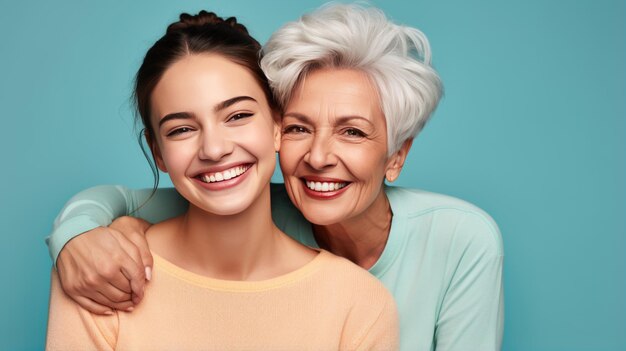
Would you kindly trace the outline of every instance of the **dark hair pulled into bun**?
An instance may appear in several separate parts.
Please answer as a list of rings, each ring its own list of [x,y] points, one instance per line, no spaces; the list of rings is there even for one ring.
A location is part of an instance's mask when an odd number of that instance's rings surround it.
[[[261,45],[254,38],[250,36],[246,27],[238,22],[234,16],[224,19],[213,12],[203,10],[195,15],[184,13],[180,14],[179,20],[169,25],[165,33],[147,52],[142,64],[137,73],[134,94],[136,107],[148,134],[153,136],[153,131],[150,122],[150,103],[152,91],[165,71],[174,63],[184,56],[198,54],[218,54],[248,69],[252,74],[266,94],[269,104],[274,110],[277,106],[270,91],[268,82],[259,65]]]
[[[184,29],[197,27],[201,27],[209,25],[226,25],[242,33],[247,35],[249,34],[247,28],[243,25],[237,22],[236,17],[229,17],[224,19],[213,12],[209,12],[202,10],[196,15],[191,15],[187,13],[183,13],[179,16],[180,21],[170,24],[167,29],[167,33]]]
[[[279,111],[271,91],[266,77],[259,65],[261,44],[250,36],[245,26],[237,22],[235,16],[224,19],[212,12],[202,10],[196,15],[182,13],[178,21],[169,25],[164,35],[152,45],[147,52],[135,78],[134,100],[139,119],[143,125],[144,131],[140,137],[144,136],[151,146],[154,139],[155,133],[151,120],[151,99],[153,90],[160,80],[166,70],[177,61],[189,55],[214,54],[224,57],[248,70],[263,91],[270,107],[275,111]],[[154,190],[158,184],[159,174],[156,165],[148,158],[155,177]],[[150,154],[145,149],[143,154]]]

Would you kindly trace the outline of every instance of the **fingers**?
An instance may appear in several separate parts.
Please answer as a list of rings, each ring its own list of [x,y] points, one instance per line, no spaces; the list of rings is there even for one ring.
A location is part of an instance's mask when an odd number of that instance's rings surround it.
[[[131,292],[128,280],[125,279],[122,273],[118,271],[118,275],[121,275],[125,281],[127,286],[127,291],[121,290],[106,281],[106,278],[97,274],[91,274],[84,276],[76,282],[69,282],[65,280],[66,274],[59,272],[61,282],[67,294],[82,306],[95,313],[102,314],[102,307],[106,307],[108,310],[115,309],[128,311],[134,305],[131,299]],[[95,303],[89,303],[87,300]]]
[[[139,250],[133,243],[118,231],[112,230],[112,235],[119,241],[120,245],[126,253],[126,256],[118,257],[119,262],[121,263],[120,270],[130,283],[130,285],[132,296],[132,301],[137,305],[143,298],[146,279],[146,270],[143,264]]]
[[[110,285],[120,291],[126,293],[129,297],[132,292],[130,282],[126,277],[121,271],[121,270],[118,266],[114,273],[104,275],[105,280],[107,280]],[[111,294],[110,298],[115,301],[116,297]],[[98,288],[93,290],[99,290]]]
[[[62,250],[57,261],[57,267],[62,287],[67,294],[84,308],[94,313],[105,314],[113,309],[129,311],[143,296],[143,283],[145,283],[145,269],[141,262],[141,257],[137,248],[118,231],[108,228],[97,228],[72,239]]]
[[[71,296],[81,307],[95,314],[104,315],[112,315],[113,313],[112,309],[108,307],[101,304],[97,303],[90,299],[82,296]]]
[[[134,304],[129,300],[122,302],[113,302],[107,299],[104,295],[100,294],[95,294],[93,299],[83,296],[75,295],[70,297],[74,299],[81,307],[93,313],[103,315],[112,315],[114,309],[124,311],[131,312],[134,308]],[[109,305],[113,305],[113,308],[109,307]]]
[[[117,219],[110,225],[110,227],[119,231],[138,248],[142,263],[146,268],[146,276],[147,280],[150,280],[150,273],[153,266],[153,258],[146,239],[145,234],[151,224],[144,220],[137,218],[125,216]]]
[[[149,280],[151,279],[151,272],[153,265],[153,258],[148,246],[147,241],[142,236],[142,240],[134,241],[133,239],[133,243],[138,247],[141,259],[146,271],[146,279]]]
[[[116,310],[127,311],[132,311],[134,308],[134,304],[130,298],[130,294],[125,300],[115,301],[110,300],[107,296],[100,292],[90,294],[89,298],[96,303],[105,306],[111,306],[109,307]]]
[[[113,285],[109,283],[104,283],[95,291],[100,294],[104,296],[103,303],[111,307],[117,309],[120,308],[112,304],[118,304],[126,302],[131,301],[132,290],[124,291],[119,289]],[[104,303],[106,301],[110,301],[111,304]]]
[[[140,262],[145,268],[149,268],[150,272],[153,265],[153,258],[144,235],[135,233],[134,235],[125,235],[126,239],[130,241],[137,249],[139,254]],[[148,276],[146,274],[146,279],[150,280]]]

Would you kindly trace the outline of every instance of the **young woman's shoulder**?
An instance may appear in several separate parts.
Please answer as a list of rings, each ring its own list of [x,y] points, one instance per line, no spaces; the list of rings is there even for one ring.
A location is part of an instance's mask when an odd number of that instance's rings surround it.
[[[357,302],[361,299],[368,300],[371,302],[378,302],[382,305],[386,304],[390,302],[393,304],[393,298],[391,294],[382,283],[366,270],[346,259],[333,254],[322,249],[320,258],[324,260],[321,272],[326,280],[325,284],[345,297]]]
[[[317,293],[325,294],[327,298],[323,309],[345,316],[343,331],[345,339],[350,341],[344,345],[346,349],[366,349],[397,350],[399,325],[397,308],[393,297],[383,284],[367,271],[346,259],[332,254],[323,250],[321,253],[324,265],[319,273],[323,278],[315,288]]]
[[[96,315],[86,310],[64,293],[62,289],[57,271],[53,268],[51,276],[51,287],[49,313],[48,327],[46,341],[46,350],[94,349],[103,350],[114,350],[119,328],[119,320],[116,312],[112,315]]]

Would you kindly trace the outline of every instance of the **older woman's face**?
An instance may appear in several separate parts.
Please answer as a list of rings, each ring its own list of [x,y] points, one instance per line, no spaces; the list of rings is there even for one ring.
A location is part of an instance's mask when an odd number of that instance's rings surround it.
[[[377,91],[364,73],[347,69],[325,69],[311,72],[295,91],[291,100],[286,106],[282,124],[283,133],[280,155],[280,163],[288,192],[292,201],[312,223],[326,225],[356,218],[364,213],[379,196],[384,196],[382,189],[384,177],[390,163],[387,153],[387,139],[385,118],[379,106]]]

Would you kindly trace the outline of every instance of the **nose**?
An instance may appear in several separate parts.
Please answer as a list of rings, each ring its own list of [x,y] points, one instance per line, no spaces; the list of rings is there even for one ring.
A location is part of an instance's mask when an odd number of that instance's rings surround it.
[[[304,161],[308,163],[313,169],[320,170],[337,165],[337,158],[332,145],[332,138],[322,133],[316,133],[313,138],[310,148],[304,158]]]
[[[201,143],[199,150],[198,157],[203,160],[218,161],[224,157],[232,153],[234,148],[234,144],[230,138],[228,133],[225,133],[218,128],[205,128],[202,132]]]

